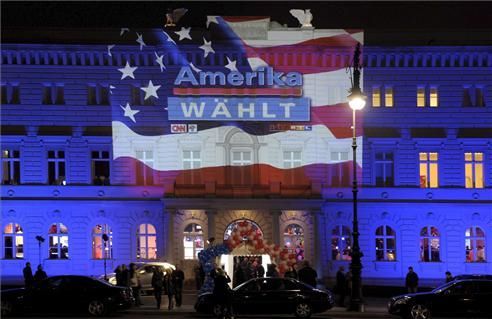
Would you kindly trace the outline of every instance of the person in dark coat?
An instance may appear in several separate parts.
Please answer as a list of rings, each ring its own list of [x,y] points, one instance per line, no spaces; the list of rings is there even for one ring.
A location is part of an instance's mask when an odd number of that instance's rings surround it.
[[[454,279],[450,271],[446,271],[445,274],[445,282],[447,283],[453,281]]]
[[[304,261],[304,267],[298,271],[298,274],[299,280],[313,287],[316,287],[317,272],[310,265],[308,261]]]
[[[297,273],[297,272],[293,266],[290,266],[286,272],[285,271],[284,277],[287,278],[291,278],[296,279],[298,278]]]
[[[172,310],[174,308],[174,304],[173,297],[175,293],[175,291],[172,273],[171,270],[164,275],[164,289],[165,293],[168,297],[168,310]]]
[[[129,279],[130,273],[129,275],[129,270],[125,264],[123,264],[121,265],[120,282],[119,286],[130,287],[130,283]]]
[[[176,268],[172,273],[172,279],[174,284],[175,292],[175,296],[176,306],[179,307],[182,305],[182,297],[183,285],[185,277],[184,273],[180,268],[179,266],[176,266]]]
[[[414,272],[413,267],[409,267],[408,270],[408,274],[407,272],[405,284],[407,289],[409,293],[416,293],[418,288],[418,284],[419,278],[417,274],[417,273]]]
[[[272,277],[276,278],[279,277],[279,274],[276,268],[277,266],[274,264],[268,264],[267,269],[266,276],[268,277]]]
[[[48,278],[47,274],[43,269],[42,265],[40,263],[37,267],[37,270],[34,275],[34,281],[38,283]]]
[[[164,274],[160,271],[158,267],[154,267],[153,269],[153,273],[152,277],[151,282],[153,288],[154,296],[156,300],[156,304],[158,310],[161,306],[162,297],[162,293],[164,284]]]
[[[133,263],[130,264],[129,279],[129,283],[132,290],[132,293],[135,300],[135,305],[138,307],[143,304],[141,301],[140,295],[141,287],[140,276],[137,269],[137,265]]]
[[[344,272],[344,267],[340,266],[338,272],[337,270],[336,279],[335,293],[339,295],[338,302],[337,301],[338,306],[343,307],[346,294],[346,289],[347,285],[346,276]]]
[[[225,271],[221,268],[217,268],[213,277],[214,282],[213,297],[215,304],[220,305],[221,310],[221,314],[226,318],[232,316],[232,291],[228,284],[232,281]]]
[[[34,278],[30,262],[26,262],[26,265],[24,269],[23,270],[23,275],[26,289],[30,289],[32,286],[34,282]]]

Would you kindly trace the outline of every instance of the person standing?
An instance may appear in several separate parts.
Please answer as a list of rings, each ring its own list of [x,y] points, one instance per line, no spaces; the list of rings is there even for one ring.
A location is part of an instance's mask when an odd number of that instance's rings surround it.
[[[153,267],[153,273],[152,277],[151,282],[153,288],[154,296],[156,300],[156,304],[158,310],[161,306],[162,297],[162,293],[164,282],[164,276],[162,272],[160,271],[158,267]]]
[[[418,284],[419,278],[416,272],[414,272],[413,267],[408,267],[408,272],[406,276],[406,282],[405,280],[406,287],[409,293],[416,293],[418,288]]]
[[[32,271],[31,264],[30,262],[26,262],[26,265],[24,269],[23,270],[23,275],[26,289],[30,289],[32,286],[34,282],[34,277]]]
[[[129,278],[129,270],[125,264],[122,264],[121,267],[120,281],[120,285],[126,287],[130,287]]]
[[[291,278],[296,279],[298,278],[297,273],[294,267],[295,266],[289,266],[287,271],[285,272],[284,277],[287,278]]]
[[[47,274],[43,269],[42,265],[40,263],[37,267],[37,270],[34,275],[34,281],[38,283],[48,278]]]
[[[221,268],[217,268],[213,278],[214,282],[213,297],[215,304],[220,306],[221,312],[222,317],[226,318],[230,318],[232,315],[232,291],[229,286],[229,284],[231,281],[229,277],[225,271]]]
[[[344,267],[340,266],[338,272],[337,270],[336,279],[335,293],[339,295],[338,301],[337,303],[339,307],[343,307],[345,299],[346,293],[347,282],[345,273],[344,272]]]
[[[268,264],[267,269],[266,276],[268,277],[272,277],[276,278],[279,277],[279,274],[276,268],[277,266],[274,264]]]
[[[453,277],[450,271],[446,271],[445,274],[445,282],[448,283],[452,281],[453,281],[454,278]]]
[[[174,284],[172,276],[172,271],[171,271],[164,273],[164,288],[165,292],[168,297],[168,310],[172,310],[174,307],[173,297],[175,292],[174,288]]]
[[[317,272],[310,265],[308,261],[304,261],[304,267],[298,271],[298,274],[299,280],[313,287],[316,287]]]
[[[142,303],[140,297],[140,293],[141,287],[140,278],[139,274],[137,270],[136,264],[132,263],[130,265],[129,277],[130,283],[130,288],[131,286],[133,296],[135,300],[135,304],[138,308]]]
[[[185,277],[184,273],[180,268],[178,264],[175,269],[172,273],[172,278],[174,285],[175,289],[175,293],[176,307],[181,307],[182,303],[182,299],[183,285]]]

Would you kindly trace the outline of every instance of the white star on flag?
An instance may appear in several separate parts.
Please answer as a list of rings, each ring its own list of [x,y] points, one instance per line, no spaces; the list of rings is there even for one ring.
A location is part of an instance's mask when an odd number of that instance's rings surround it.
[[[235,60],[231,60],[226,56],[228,63],[229,64],[225,65],[225,68],[229,69],[232,72],[237,72],[238,70],[236,65],[237,61]]]
[[[195,67],[193,63],[190,63],[190,67],[193,68],[191,69],[198,73],[202,71],[202,70],[196,67],[196,65]]]
[[[152,96],[156,97],[158,100],[157,90],[162,86],[160,85],[154,86],[151,80],[149,80],[149,82],[148,87],[142,87],[141,90],[142,90],[146,93],[145,94],[144,100],[146,100]]]
[[[165,70],[166,68],[163,62],[163,55],[159,56],[156,51],[155,53],[156,58],[155,62],[159,64],[161,72],[163,72],[164,68]]]
[[[127,61],[126,64],[124,68],[119,68],[118,70],[123,73],[122,74],[121,80],[125,79],[126,77],[130,77],[134,79],[135,79],[133,72],[139,67],[131,67]]]
[[[179,39],[177,40],[182,41],[184,39],[188,39],[192,40],[190,33],[191,27],[188,28],[182,27],[180,31],[175,31],[176,34],[179,35]]]
[[[206,27],[209,28],[210,23],[214,23],[219,24],[217,20],[217,17],[219,16],[207,16],[207,18]]]
[[[111,49],[115,47],[115,45],[108,45],[107,48],[107,52],[108,56],[112,56]]]
[[[109,89],[110,94],[113,94],[112,89],[115,89],[116,87],[112,85],[111,86],[110,84]]]
[[[128,102],[127,102],[125,107],[124,108],[121,104],[120,106],[124,111],[124,115],[125,117],[129,117],[135,124],[136,122],[135,118],[134,116],[141,111],[137,110],[132,110]]]
[[[168,42],[171,42],[176,45],[175,41],[164,31],[162,31],[163,33],[166,37]]]
[[[204,38],[203,37],[204,43],[203,45],[199,47],[200,49],[204,50],[204,55],[205,59],[207,57],[209,53],[215,53],[214,49],[212,47],[212,42],[210,41],[206,42],[208,41]]]
[[[136,42],[140,44],[140,50],[142,50],[143,46],[146,46],[145,42],[143,40],[143,35],[138,33],[135,34],[137,34],[137,38]]]
[[[120,31],[120,36],[122,36],[125,32],[129,32],[129,28],[121,28]]]

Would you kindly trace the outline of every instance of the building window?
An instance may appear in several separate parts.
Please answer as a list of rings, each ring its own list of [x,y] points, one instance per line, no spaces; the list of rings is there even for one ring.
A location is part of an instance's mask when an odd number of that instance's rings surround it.
[[[4,228],[3,234],[4,252],[3,259],[23,259],[24,257],[23,229],[19,224],[13,223],[8,223]]]
[[[284,245],[288,250],[290,254],[295,254],[297,260],[304,260],[304,230],[300,225],[296,224],[289,224],[284,231]]]
[[[375,155],[375,168],[376,186],[383,187],[394,186],[394,161],[392,152],[377,152]]]
[[[284,176],[284,180],[285,184],[294,185],[301,180],[302,169],[294,169],[302,166],[302,162],[301,151],[283,151],[283,158]]]
[[[394,103],[393,98],[394,98],[393,93],[393,87],[385,87],[385,107],[393,107]]]
[[[417,89],[417,107],[424,107],[426,106],[425,91],[425,87],[423,86],[419,86]]]
[[[226,228],[224,235],[224,242],[230,239],[237,241],[245,241],[251,238],[257,237],[262,239],[263,233],[261,229],[258,224],[250,220],[244,219],[240,219],[242,220],[237,220],[229,224]],[[240,231],[238,238],[231,238],[232,232],[237,229]],[[242,233],[244,236],[240,236]]]
[[[7,185],[16,185],[20,183],[20,151],[16,150],[8,149],[2,149],[2,184]]]
[[[485,234],[483,230],[479,227],[471,227],[466,229],[465,234],[465,242],[466,258],[466,262],[486,262],[485,253]]]
[[[1,84],[1,103],[4,104],[20,104],[20,91],[19,84],[15,83],[3,83],[5,84]]]
[[[90,84],[87,88],[87,101],[88,105],[110,105],[109,98],[109,86],[105,85],[96,84]]]
[[[112,230],[110,226],[106,224],[99,224],[92,228],[92,259],[111,259],[113,255]]]
[[[96,185],[110,185],[110,157],[108,151],[91,151],[91,168],[93,184]]]
[[[198,259],[198,253],[204,249],[204,236],[202,226],[198,224],[194,223],[190,223],[185,227],[184,232],[183,244],[184,246],[184,259]]]
[[[68,250],[69,246],[68,241],[68,229],[64,224],[60,223],[53,223],[50,227],[48,232],[49,242],[49,259],[68,259],[69,257]]]
[[[184,184],[197,184],[201,183],[201,170],[200,172],[201,164],[201,152],[198,150],[184,150],[183,153],[183,167],[184,171],[182,172],[183,180]]]
[[[485,105],[484,94],[484,90],[483,86],[465,86],[463,89],[463,97],[462,106],[467,107],[484,107]]]
[[[438,153],[432,152],[426,153],[428,152],[420,152],[419,155],[420,182],[420,188],[434,188],[438,187]]]
[[[431,86],[430,89],[430,94],[429,103],[430,107],[438,107],[439,98],[438,95],[438,90],[436,86]]]
[[[153,169],[154,163],[153,151],[136,151],[136,156],[137,160],[136,167],[136,171],[137,185],[153,185],[154,183]]]
[[[140,224],[137,230],[137,259],[157,259],[157,248],[156,231],[155,227],[151,224]]]
[[[431,226],[427,226],[422,228],[420,232],[420,261],[425,262],[440,262],[440,234],[438,228]]]
[[[376,245],[376,261],[396,261],[396,234],[394,230],[389,226],[385,225],[386,226],[381,226],[376,229],[375,243]]]
[[[331,175],[331,186],[338,186],[336,187],[348,186],[350,185],[351,171],[349,160],[348,162],[349,152],[331,152],[331,156],[330,156],[332,164],[330,169]]]
[[[53,150],[48,152],[48,185],[66,185],[65,172],[65,152],[63,151]]]
[[[64,93],[64,88],[63,84],[45,84],[43,87],[42,104],[47,105],[52,105],[54,104],[59,105],[63,105],[65,104]]]
[[[470,152],[465,154],[465,188],[484,188],[483,177],[483,153],[479,152],[474,153]]]
[[[478,107],[485,107],[484,90],[483,86],[477,86],[475,89],[475,106]]]
[[[351,260],[352,246],[351,242],[352,240],[351,235],[351,231],[349,227],[342,225],[336,225],[332,230],[331,242],[332,260],[344,260],[349,261]]]
[[[231,165],[237,167],[232,171],[235,173],[232,179],[236,185],[250,185],[253,179],[252,176],[252,170],[250,165],[253,165],[252,152],[248,150],[233,150],[232,155]],[[241,168],[236,168],[239,166]]]
[[[375,87],[373,87],[372,92],[372,107],[380,107],[381,105],[381,90],[379,86]]]
[[[470,93],[471,88],[468,86],[467,86],[463,88],[463,95],[462,106],[465,107],[469,107],[473,106],[472,100],[471,97],[471,91]]]

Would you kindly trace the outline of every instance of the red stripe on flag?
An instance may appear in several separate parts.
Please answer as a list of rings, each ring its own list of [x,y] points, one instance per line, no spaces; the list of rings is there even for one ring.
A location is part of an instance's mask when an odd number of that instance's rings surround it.
[[[172,92],[176,95],[212,95],[241,96],[245,95],[260,96],[268,96],[272,95],[277,96],[302,96],[302,88],[207,88],[202,87],[198,88],[174,88]]]

